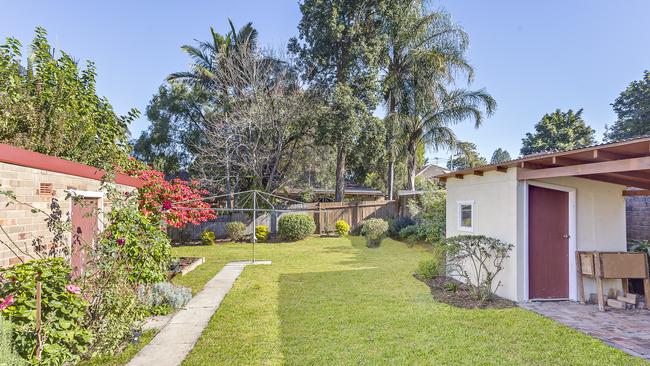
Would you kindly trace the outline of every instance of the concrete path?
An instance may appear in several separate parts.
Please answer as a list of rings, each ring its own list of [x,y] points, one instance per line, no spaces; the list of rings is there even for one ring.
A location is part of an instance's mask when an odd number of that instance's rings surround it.
[[[633,355],[650,360],[650,311],[644,309],[632,310],[621,310],[609,309],[605,312],[599,311],[596,305],[582,305],[578,303],[565,301],[566,302],[542,302],[520,303],[521,307],[531,310],[565,325],[599,339],[612,346]]]
[[[148,345],[146,345],[126,366],[179,366],[192,349],[203,331],[240,274],[247,265],[270,264],[270,261],[242,261],[229,263],[205,285],[204,289],[191,300],[185,308],[177,312]]]

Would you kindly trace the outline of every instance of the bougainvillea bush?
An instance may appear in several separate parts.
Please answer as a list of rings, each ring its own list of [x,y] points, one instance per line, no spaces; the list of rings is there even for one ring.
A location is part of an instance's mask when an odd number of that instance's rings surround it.
[[[206,221],[216,219],[216,212],[210,208],[210,204],[203,201],[204,196],[210,192],[200,189],[198,182],[194,180],[188,181],[177,178],[167,181],[162,172],[147,167],[143,167],[141,163],[132,163],[125,173],[131,176],[136,177],[144,181],[144,186],[139,189],[140,209],[147,216],[158,216],[170,226],[180,228],[189,223],[194,224],[199,224]]]

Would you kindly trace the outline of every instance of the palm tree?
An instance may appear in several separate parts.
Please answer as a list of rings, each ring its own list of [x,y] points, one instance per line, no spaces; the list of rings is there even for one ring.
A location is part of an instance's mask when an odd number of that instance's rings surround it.
[[[458,142],[451,126],[469,118],[474,120],[475,127],[480,127],[485,115],[491,115],[496,107],[496,101],[484,90],[473,91],[464,89],[456,89],[449,91],[440,83],[435,89],[435,93],[428,99],[432,102],[417,108],[421,111],[405,116],[401,132],[402,148],[407,157],[408,175],[408,189],[415,190],[415,182],[417,154],[416,155],[417,146],[422,143],[434,150],[445,149],[455,149]]]
[[[390,10],[386,26],[386,32],[388,39],[386,50],[385,74],[383,81],[384,101],[387,107],[386,124],[387,136],[386,140],[387,156],[387,176],[388,198],[392,200],[394,187],[395,143],[396,132],[402,123],[412,123],[412,121],[403,120],[399,110],[404,108],[401,104],[403,100],[408,99],[408,94],[413,92],[415,69],[428,69],[433,77],[452,83],[458,74],[466,74],[468,83],[473,78],[473,70],[464,57],[468,44],[468,37],[464,30],[452,22],[450,15],[444,12],[427,12],[423,0],[407,0]]]
[[[253,49],[257,48],[258,31],[252,26],[252,22],[247,23],[237,31],[232,21],[228,19],[230,30],[225,36],[215,32],[214,28],[210,27],[211,37],[210,41],[198,41],[198,46],[184,45],[180,48],[189,55],[193,62],[191,71],[176,72],[171,74],[167,77],[167,81],[171,82],[176,81],[184,82],[193,85],[199,85],[209,90],[214,87],[214,78],[216,69],[219,63],[219,59],[228,55],[234,50],[243,46]]]

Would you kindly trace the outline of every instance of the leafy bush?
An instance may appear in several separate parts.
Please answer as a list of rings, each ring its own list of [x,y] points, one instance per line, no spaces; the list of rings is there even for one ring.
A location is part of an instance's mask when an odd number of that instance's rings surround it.
[[[257,225],[255,229],[255,234],[258,241],[265,241],[268,239],[270,232],[269,227],[265,225]]]
[[[0,288],[0,297],[4,298],[13,297],[14,303],[4,309],[3,315],[15,325],[14,338],[14,348],[23,357],[36,365],[37,335],[35,331],[36,296],[36,283],[38,278],[42,284],[42,330],[40,336],[42,340],[41,365],[62,365],[66,363],[76,363],[87,350],[93,336],[83,325],[85,311],[88,306],[78,287],[70,283],[70,268],[61,257],[50,259],[34,260],[9,268],[0,270],[2,281]]]
[[[335,224],[335,231],[336,235],[341,236],[339,237],[347,236],[350,230],[350,226],[343,220],[337,220]]]
[[[5,320],[0,315],[0,365],[5,366],[21,366],[26,365],[25,360],[19,356],[13,348],[12,344],[13,334],[13,325],[9,321]]]
[[[412,218],[406,217],[402,217],[395,219],[388,219],[389,226],[389,230],[388,235],[394,238],[399,238],[400,232],[403,228],[410,226],[415,224],[415,222]]]
[[[214,232],[205,230],[201,235],[201,243],[204,245],[215,245],[216,243],[216,237]]]
[[[646,240],[630,240],[627,245],[628,251],[633,252],[643,252],[650,256],[650,241]]]
[[[171,257],[171,245],[168,236],[162,229],[160,222],[155,221],[154,217],[146,217],[131,203],[111,209],[108,219],[111,224],[105,231],[99,246],[105,256],[112,257],[121,257],[125,262],[129,279],[135,284],[160,282],[166,279],[166,273]]]
[[[286,214],[281,216],[278,222],[278,235],[285,240],[292,241],[304,239],[315,232],[316,226],[312,217],[305,214]]]
[[[120,257],[113,258],[101,255],[91,266],[87,266],[81,284],[84,294],[92,300],[86,312],[84,327],[93,333],[94,337],[89,350],[90,355],[104,355],[111,354],[120,349],[123,344],[131,340],[134,331],[137,324],[144,319],[147,314],[145,306],[138,298],[132,286],[134,286],[128,276],[124,272],[129,262]]]
[[[416,241],[419,235],[419,225],[415,224],[414,225],[410,225],[403,228],[399,231],[398,237],[401,239],[411,241]]]
[[[192,298],[192,292],[190,288],[180,286],[176,286],[168,282],[155,283],[153,286],[143,286],[139,287],[138,296],[155,314],[157,309],[164,308],[179,309],[186,305]]]
[[[243,240],[246,236],[246,225],[243,223],[238,221],[234,221],[226,224],[226,231],[227,237],[233,241],[239,241]]]
[[[450,281],[444,284],[444,289],[447,291],[455,293],[459,291],[460,287],[458,283]]]
[[[442,259],[437,256],[419,262],[416,272],[418,275],[429,280],[444,274],[444,263]]]
[[[388,224],[385,220],[376,218],[372,218],[364,221],[361,228],[361,234],[365,237],[367,246],[370,247],[377,247],[385,236],[388,230]]]
[[[481,301],[486,301],[491,300],[493,296],[501,285],[500,281],[495,284],[494,281],[496,277],[503,269],[503,263],[514,246],[496,239],[480,235],[462,235],[449,238],[445,241],[446,254],[448,273],[452,276],[456,276],[461,277],[469,288],[472,295]]]
[[[407,205],[409,212],[414,215],[415,221],[418,225],[417,232],[408,239],[415,241],[421,241],[434,244],[443,242],[445,237],[446,213],[446,191],[434,183],[428,183],[419,201],[410,200]]]

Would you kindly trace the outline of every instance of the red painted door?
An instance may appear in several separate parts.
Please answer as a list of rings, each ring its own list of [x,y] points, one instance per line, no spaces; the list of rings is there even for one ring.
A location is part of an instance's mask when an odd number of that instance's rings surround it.
[[[543,188],[530,185],[529,190],[529,249],[528,253],[529,263],[529,299],[564,299],[569,297],[569,275],[568,196],[567,192]]]
[[[97,216],[98,202],[98,198],[85,198],[77,202],[73,202],[71,217],[72,229],[72,249],[71,264],[74,274],[78,275],[82,273],[87,250],[93,246],[93,240],[97,232],[98,220]]]

